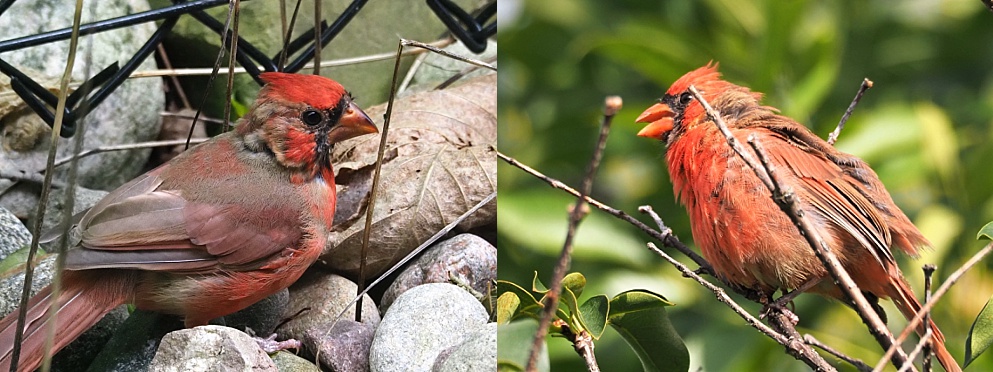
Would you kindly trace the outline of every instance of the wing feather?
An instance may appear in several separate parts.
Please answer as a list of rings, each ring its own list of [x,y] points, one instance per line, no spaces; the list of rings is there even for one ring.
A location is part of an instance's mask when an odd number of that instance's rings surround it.
[[[789,169],[800,181],[794,191],[805,201],[830,222],[849,234],[864,247],[868,249],[879,264],[886,267],[895,262],[890,249],[891,239],[889,228],[877,208],[856,186],[852,185],[842,169],[818,149],[803,141],[803,138],[773,131],[770,139],[785,141],[781,146],[764,146],[772,161],[779,169]]]
[[[66,253],[67,268],[74,270],[105,268],[128,268],[141,270],[202,273],[220,270],[246,270],[260,267],[270,257],[300,244],[303,233],[301,212],[304,208],[300,196],[284,178],[283,170],[262,168],[275,166],[264,162],[240,160],[237,156],[217,156],[236,152],[231,147],[236,145],[230,139],[208,142],[189,151],[169,163],[139,177],[111,193],[84,215],[78,227],[82,230],[81,244]],[[261,188],[266,198],[247,200],[240,191],[247,187]],[[206,166],[214,167],[210,178],[181,172],[177,169],[198,169]]]

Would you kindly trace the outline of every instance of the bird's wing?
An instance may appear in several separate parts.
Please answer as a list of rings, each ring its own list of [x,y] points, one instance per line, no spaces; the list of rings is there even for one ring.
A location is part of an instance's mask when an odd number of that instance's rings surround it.
[[[189,192],[163,187],[159,175],[168,168],[167,164],[114,191],[88,212],[81,222],[82,238],[80,245],[68,251],[66,257],[67,268],[74,270],[102,268],[130,268],[143,270],[191,273],[210,272],[218,270],[245,270],[259,267],[267,258],[299,243],[301,236],[301,204],[293,198],[295,194],[289,185],[286,190],[270,190],[278,196],[255,202],[250,210],[246,209],[244,198],[237,195],[227,200],[212,197],[214,190],[242,190],[245,186],[240,179],[220,177],[211,181],[209,191]],[[196,180],[178,182],[190,187]],[[206,197],[196,195],[212,195],[210,200]]]
[[[895,262],[890,249],[891,237],[889,228],[873,202],[851,182],[842,169],[823,152],[817,138],[810,138],[815,134],[802,129],[777,130],[774,126],[767,138],[771,141],[783,141],[777,147],[769,144],[763,147],[770,157],[770,162],[779,169],[788,169],[800,180],[794,190],[803,202],[808,203],[822,216],[841,229],[847,232],[863,246],[870,250],[875,259],[885,268]]]

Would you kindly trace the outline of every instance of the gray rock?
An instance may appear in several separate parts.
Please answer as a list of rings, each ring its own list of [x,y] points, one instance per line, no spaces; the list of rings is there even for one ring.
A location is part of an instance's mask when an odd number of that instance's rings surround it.
[[[436,361],[433,371],[438,372],[467,372],[488,370],[497,364],[497,324],[492,322],[486,324],[474,333],[468,336],[464,342],[442,353]]]
[[[161,341],[165,335],[178,329],[182,329],[183,325],[179,317],[145,310],[135,309],[115,332],[90,365],[88,371],[144,372],[148,370]],[[78,371],[83,369],[65,369],[65,371]],[[62,350],[67,353],[73,350]]]
[[[275,328],[282,319],[282,316],[286,311],[289,301],[289,295],[288,290],[284,289],[244,309],[229,315],[223,317],[221,324],[233,328],[241,330],[251,329],[257,336],[266,337],[272,334]]]
[[[450,274],[467,284],[480,293],[487,293],[490,281],[495,280],[497,272],[497,249],[480,237],[470,234],[461,234],[442,242],[430,248],[420,257],[403,270],[386,291],[380,304],[381,312],[385,313],[398,295],[411,288],[426,283],[443,283],[450,282]]]
[[[488,322],[488,313],[477,299],[464,290],[454,285],[441,283],[431,283],[415,287],[400,295],[385,315],[376,332],[370,352],[370,369],[374,372],[403,371],[429,371],[440,354],[447,349],[463,342],[469,335]]]
[[[30,243],[32,236],[28,228],[12,213],[4,208],[0,207],[0,260],[2,260],[22,247]]]
[[[228,327],[209,325],[171,332],[164,337],[149,368],[150,371],[163,372],[232,371],[275,371],[276,367],[273,361],[258,345],[254,339],[242,332]]]
[[[65,198],[65,189],[60,189],[54,190],[47,206],[43,224],[43,234],[47,234],[51,229],[55,228],[62,221],[66,214],[72,216],[89,209],[106,196],[109,192],[101,190],[94,190],[76,186],[75,192],[72,212],[67,211],[68,204]]]
[[[159,114],[165,105],[161,79],[128,79],[85,118],[86,132],[83,149],[153,140],[157,136],[160,123]],[[6,126],[3,141],[13,150],[0,152],[0,167],[9,172],[25,171],[36,174],[44,168],[50,143],[49,130],[31,110],[14,109],[3,118]],[[154,23],[144,23],[125,28],[95,34],[91,42],[82,38],[78,48],[72,76],[76,84],[116,62],[126,62],[147,40],[157,27]],[[0,33],[6,40],[71,25],[74,9],[57,0],[16,1],[4,14],[4,21],[0,23]],[[149,153],[148,149],[142,150],[108,152],[81,159],[79,163],[79,184],[85,187],[99,189],[111,189],[134,177],[142,170]],[[49,88],[56,88],[66,66],[69,39],[4,53],[4,60]],[[118,0],[95,6],[85,6],[82,18],[84,22],[107,19],[149,9],[147,0]],[[72,154],[72,138],[58,141],[58,158],[64,158]],[[138,70],[155,69],[154,58],[145,58]],[[57,168],[57,177],[64,177],[69,167],[63,166]],[[9,84],[9,79],[0,73],[0,85]],[[0,200],[2,204],[7,197],[6,193]]]
[[[286,351],[281,351],[271,355],[271,357],[279,372],[320,372],[320,369],[310,361],[306,359]]]
[[[374,327],[367,323],[362,323],[349,319],[343,319],[332,325],[328,324],[323,327],[315,327],[307,332],[303,342],[307,349],[316,353],[322,365],[327,367],[336,372],[363,372],[369,370],[369,351],[374,334]]]
[[[308,331],[315,328],[319,329],[338,320],[337,316],[342,312],[355,296],[357,285],[346,278],[312,269],[303,275],[289,290],[290,301],[283,315],[288,321],[275,331],[281,339],[291,339],[303,340]],[[379,323],[380,317],[375,304],[367,294],[363,301],[362,318],[364,322],[374,326]],[[354,306],[343,314],[340,319],[355,319]]]
[[[119,327],[130,317],[126,306],[119,306],[106,315],[92,327],[85,332],[56,354],[52,361],[52,370],[57,372],[61,371],[68,372],[86,370],[98,354],[108,342]]]
[[[497,72],[484,68],[475,66],[468,63],[435,53],[428,53],[421,64],[413,72],[413,78],[409,87],[400,94],[401,97],[423,91],[435,89],[440,84],[457,74],[465,71],[470,68],[476,68],[462,77],[462,81],[486,74],[493,74]],[[463,43],[457,42],[444,48],[445,51],[458,55],[485,62],[496,67],[497,42],[491,39],[487,43],[487,49],[481,54],[474,54],[465,47]]]
[[[8,277],[0,278],[0,314],[5,315],[10,313],[19,306],[24,283],[24,273],[23,270]],[[35,266],[31,294],[32,296],[36,294],[42,289],[49,285],[53,281],[54,265],[56,255],[48,255],[41,259],[41,261]]]

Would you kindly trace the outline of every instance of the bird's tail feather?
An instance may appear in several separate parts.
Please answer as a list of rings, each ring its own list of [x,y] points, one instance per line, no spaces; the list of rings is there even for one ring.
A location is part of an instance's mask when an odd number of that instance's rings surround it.
[[[101,319],[104,315],[126,301],[126,293],[123,289],[130,283],[126,275],[99,276],[94,273],[74,272],[67,271],[63,277],[63,289],[59,295],[55,330],[51,352],[53,354],[71,342]],[[33,371],[39,367],[45,355],[48,330],[53,319],[49,316],[52,302],[51,287],[47,287],[29,300],[17,371]],[[18,313],[19,309],[0,320],[0,371],[10,371]],[[99,279],[99,284],[94,283]]]
[[[918,301],[907,283],[901,278],[892,278],[889,294],[901,312],[908,321],[917,315],[915,314],[921,309],[921,305]],[[944,369],[949,372],[960,372],[961,368],[950,353],[945,346],[945,337],[932,319],[929,324],[932,331],[932,344],[935,355]],[[917,327],[916,331],[919,335],[923,336],[927,329],[922,324]]]

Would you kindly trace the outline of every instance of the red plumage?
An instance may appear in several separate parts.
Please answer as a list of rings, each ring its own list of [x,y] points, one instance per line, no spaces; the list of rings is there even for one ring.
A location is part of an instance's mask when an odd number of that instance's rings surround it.
[[[695,86],[720,115],[736,138],[744,144],[751,135],[761,142],[782,182],[794,191],[804,212],[861,290],[880,298],[891,298],[909,320],[921,307],[900,271],[891,251],[892,245],[912,256],[929,243],[896,205],[872,169],[857,157],[840,152],[792,119],[777,114],[777,109],[759,105],[760,94],[722,80],[715,65],[708,64],[681,77],[668,90],[659,103],[646,110],[636,121],[649,124],[638,134],[666,142],[666,160],[676,196],[689,212],[694,240],[719,276],[735,285],[760,291],[770,296],[777,290],[793,290],[811,285],[806,291],[845,301],[845,297],[788,216],[771,200],[771,193],[750,168],[731,148],[699,103],[687,92],[690,85]],[[960,368],[944,346],[944,336],[931,321],[935,351],[941,364],[950,372]],[[923,334],[925,327],[921,326],[917,332]]]
[[[217,136],[111,192],[87,212],[76,227],[82,235],[80,245],[68,250],[58,307],[54,352],[65,346],[117,305],[133,301],[138,308],[182,315],[188,327],[207,324],[209,320],[238,311],[292,284],[317,258],[326,245],[333,218],[336,200],[333,167],[318,149],[328,149],[336,142],[378,130],[369,118],[353,103],[339,83],[319,76],[267,73],[261,75],[268,82],[237,130]],[[43,358],[48,309],[53,300],[47,288],[31,299],[18,370],[34,370]],[[0,371],[10,368],[17,311],[0,320]],[[317,111],[320,122],[305,119]]]

